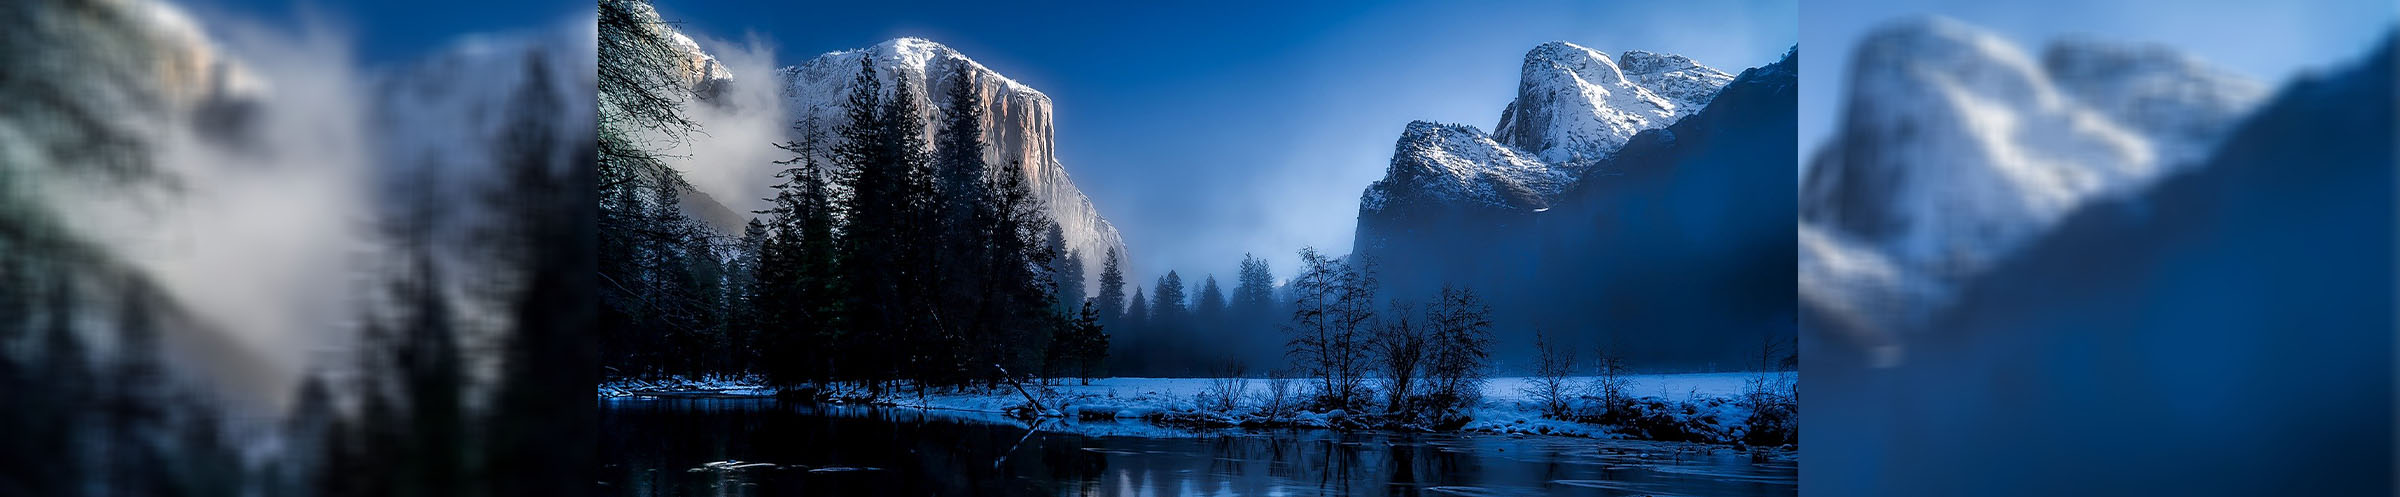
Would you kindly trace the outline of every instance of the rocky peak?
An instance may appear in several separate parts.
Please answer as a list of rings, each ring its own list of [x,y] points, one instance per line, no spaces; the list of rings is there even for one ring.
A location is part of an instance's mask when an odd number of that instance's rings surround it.
[[[718,59],[702,50],[696,42],[681,32],[672,32],[670,39],[684,53],[677,61],[677,72],[686,86],[693,89],[694,93],[705,96],[710,95],[718,88],[730,82],[733,76]]]
[[[1393,206],[1430,202],[1457,206],[1538,212],[1577,182],[1584,167],[1616,151],[1640,131],[1664,127],[1701,109],[1735,77],[1678,55],[1630,50],[1618,58],[1567,42],[1549,42],[1533,48],[1525,56],[1518,97],[1508,105],[1495,132],[1490,135],[1470,126],[1419,121],[1408,124],[1396,146],[1386,178],[1370,186],[1362,196],[1362,214],[1378,214]]]
[[[2043,53],[2041,65],[2060,89],[2118,123],[2149,138],[2157,148],[2162,165],[2176,166],[2197,162],[2239,117],[2249,112],[2267,95],[2267,87],[2255,80],[2219,68],[2163,45],[2119,43],[2085,39],[2073,39],[2052,43]]]
[[[1688,58],[1650,53],[1628,54],[1626,61],[1640,64],[1636,71],[1628,72],[1605,53],[1565,42],[1549,42],[1536,47],[1525,55],[1518,96],[1506,107],[1493,134],[1500,143],[1533,152],[1543,160],[1555,163],[1586,161],[1608,155],[1641,130],[1663,127],[1705,105],[1707,99],[1732,76],[1691,62]]]
[[[1361,215],[1380,214],[1388,209],[1426,202],[1448,205],[1466,205],[1507,210],[1535,210],[1546,208],[1551,198],[1573,185],[1578,176],[1569,169],[1545,163],[1534,156],[1502,144],[1473,126],[1416,121],[1408,124],[1397,143],[1385,178],[1371,185],[1362,196]]]
[[[1634,83],[1675,104],[1675,120],[1679,120],[1705,107],[1715,94],[1734,79],[1733,75],[1701,65],[1686,56],[1634,50],[1624,52],[1619,56],[1618,65],[1625,76]]]

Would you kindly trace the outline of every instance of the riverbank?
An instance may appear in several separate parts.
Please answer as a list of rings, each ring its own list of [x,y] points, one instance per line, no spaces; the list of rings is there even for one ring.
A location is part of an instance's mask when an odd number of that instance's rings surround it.
[[[1062,417],[1024,418],[1000,413],[855,404],[785,402],[768,397],[618,397],[601,401],[601,485],[621,495],[714,495],[728,491],[761,495],[969,495],[973,494],[1316,495],[1407,493],[1458,495],[1582,495],[1586,494],[1792,496],[1798,481],[1798,451],[1742,450],[1727,445],[1453,432],[1426,433],[1389,430],[1174,428],[1138,420],[1080,420]]]
[[[875,405],[1066,419],[1076,421],[1140,421],[1169,427],[1212,428],[1224,427],[1436,430],[1434,426],[1390,425],[1380,413],[1306,410],[1299,407],[1307,381],[1291,379],[1281,401],[1276,400],[1272,381],[1264,379],[1178,378],[1104,378],[1085,384],[1071,379],[1050,385],[1026,385],[1023,391],[1008,385],[993,388],[933,389],[920,393],[905,389],[868,402]],[[1749,437],[1752,411],[1741,399],[1757,372],[1632,375],[1626,379],[1639,425],[1618,425],[1546,418],[1531,392],[1532,377],[1495,377],[1483,383],[1481,399],[1461,413],[1467,421],[1438,431],[1736,444]],[[771,397],[777,393],[754,376],[607,382],[598,389],[602,398],[677,397]],[[1587,385],[1592,378],[1571,378],[1573,385]]]

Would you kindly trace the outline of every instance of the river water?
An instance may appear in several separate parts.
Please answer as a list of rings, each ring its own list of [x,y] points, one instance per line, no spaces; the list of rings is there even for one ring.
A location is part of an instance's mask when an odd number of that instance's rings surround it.
[[[989,414],[889,408],[793,405],[766,399],[713,398],[601,400],[600,494],[644,496],[789,495],[1126,495],[1189,496],[1242,495],[1603,495],[1777,496],[1797,494],[1797,462],[1790,455],[1759,462],[1743,452],[1690,445],[1538,436],[1282,430],[1180,430],[1134,421],[1028,423]]]

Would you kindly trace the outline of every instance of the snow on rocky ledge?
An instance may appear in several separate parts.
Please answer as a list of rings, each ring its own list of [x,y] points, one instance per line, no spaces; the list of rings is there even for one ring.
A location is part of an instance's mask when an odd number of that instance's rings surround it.
[[[1371,185],[1362,197],[1361,212],[1380,212],[1393,202],[1433,201],[1442,202],[1458,201],[1496,208],[1532,210],[1546,208],[1550,199],[1572,186],[1579,176],[1573,168],[1550,165],[1524,152],[1502,144],[1472,126],[1417,121],[1409,123],[1398,142],[1385,178]]]
[[[1549,42],[1526,53],[1517,97],[1505,108],[1493,134],[1501,143],[1533,152],[1546,162],[1561,163],[1597,159],[1613,152],[1640,131],[1664,127],[1704,106],[1733,76],[1698,64],[1686,57],[1632,51],[1623,60],[1636,66],[1630,72],[1604,53],[1567,42]]]

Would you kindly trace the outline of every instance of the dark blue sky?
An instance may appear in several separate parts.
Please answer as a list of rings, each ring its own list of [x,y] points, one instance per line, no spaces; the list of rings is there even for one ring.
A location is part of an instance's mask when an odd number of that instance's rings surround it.
[[[1271,257],[1280,277],[1287,277],[1303,244],[1343,254],[1350,250],[1358,195],[1384,171],[1398,134],[1410,119],[1468,123],[1489,130],[1515,91],[1523,53],[1543,41],[1566,40],[1614,54],[1627,48],[1682,53],[1730,73],[1771,62],[1796,42],[1797,4],[1791,0],[1721,0],[1685,2],[1515,1],[1215,2],[1199,8],[1123,1],[1005,5],[1001,2],[733,2],[692,0],[660,2],[661,13],[704,42],[757,38],[774,46],[778,65],[793,65],[824,52],[861,47],[899,36],[921,36],[950,46],[1002,73],[1045,92],[1054,99],[1059,156],[1077,182],[1125,235],[1136,261],[1131,280],[1144,283],[1172,268],[1193,282],[1210,273],[1227,280],[1245,251]]]
[[[188,10],[212,31],[230,28],[228,21],[256,23],[279,27],[298,26],[304,21],[323,21],[348,36],[360,61],[370,65],[409,61],[471,34],[522,32],[553,26],[577,17],[592,18],[595,6],[588,2],[553,0],[433,0],[377,1],[213,0],[168,0]]]

